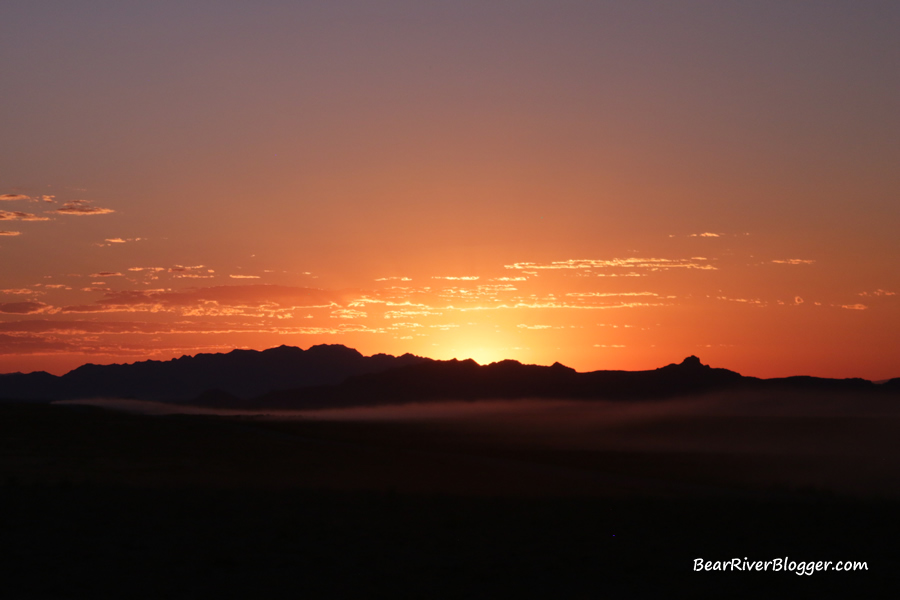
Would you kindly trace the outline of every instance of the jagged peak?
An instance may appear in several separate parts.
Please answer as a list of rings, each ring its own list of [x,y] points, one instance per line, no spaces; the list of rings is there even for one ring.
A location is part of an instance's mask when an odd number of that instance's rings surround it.
[[[686,367],[690,367],[694,368],[701,367],[709,368],[709,366],[703,364],[697,356],[692,355],[687,357],[681,362],[679,366]]]

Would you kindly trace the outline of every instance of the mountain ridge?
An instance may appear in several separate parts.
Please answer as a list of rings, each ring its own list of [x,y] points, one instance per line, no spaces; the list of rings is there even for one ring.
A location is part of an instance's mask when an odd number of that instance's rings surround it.
[[[0,399],[46,401],[99,397],[129,398],[206,406],[242,408],[312,408],[457,399],[569,398],[586,399],[644,399],[735,389],[786,389],[816,392],[841,391],[900,393],[900,377],[879,384],[860,378],[836,379],[802,376],[762,379],[703,364],[696,355],[649,371],[601,370],[581,373],[557,362],[550,366],[528,365],[509,359],[482,366],[472,359],[442,361],[406,354],[398,357],[386,354],[366,356],[347,346],[323,344],[304,349],[285,345],[260,351],[236,349],[227,353],[186,355],[166,361],[147,360],[124,364],[98,365],[87,363],[59,377],[45,372],[0,374]]]

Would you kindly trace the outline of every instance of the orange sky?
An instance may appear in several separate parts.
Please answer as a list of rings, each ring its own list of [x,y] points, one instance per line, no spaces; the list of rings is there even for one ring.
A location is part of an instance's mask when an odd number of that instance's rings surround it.
[[[900,245],[896,232],[900,210],[900,42],[900,8],[894,3],[678,3],[482,2],[276,3],[200,2],[40,4],[9,2],[0,21],[0,74],[3,80],[0,162],[0,372],[42,370],[60,373],[85,362],[108,363],[281,345],[345,344],[364,352],[566,364],[580,370],[654,368],[696,354],[706,363],[760,376],[807,375],[879,379],[900,376]]]

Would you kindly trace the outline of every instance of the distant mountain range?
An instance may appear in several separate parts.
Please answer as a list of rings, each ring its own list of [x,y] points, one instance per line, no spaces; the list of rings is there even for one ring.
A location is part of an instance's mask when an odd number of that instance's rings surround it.
[[[263,351],[237,350],[222,354],[201,354],[164,361],[151,360],[129,364],[98,365],[86,364],[58,377],[44,372],[0,375],[0,398],[36,400],[51,400],[102,397],[128,398],[163,401],[187,401],[209,390],[217,389],[240,398],[252,398],[275,390],[334,385],[354,376],[385,371],[389,369],[422,363],[429,360],[409,354],[398,357],[382,354],[367,357],[355,350],[341,345],[318,345],[305,350],[296,347],[282,346]]]
[[[235,350],[226,354],[202,354],[165,361],[147,361],[121,365],[84,365],[60,377],[43,372],[0,375],[0,399],[42,401],[103,397],[128,398],[231,408],[315,408],[457,399],[502,399],[527,398],[620,399],[659,398],[723,390],[750,389],[788,389],[814,391],[846,391],[900,394],[900,377],[881,384],[862,379],[832,379],[802,376],[770,379],[746,377],[732,371],[703,365],[695,355],[682,362],[647,371],[598,371],[581,373],[557,363],[551,366],[524,365],[516,361],[507,360],[483,366],[470,359],[441,361],[406,354],[399,357],[382,354],[367,357],[343,345],[318,345],[305,350],[287,345],[263,351]]]

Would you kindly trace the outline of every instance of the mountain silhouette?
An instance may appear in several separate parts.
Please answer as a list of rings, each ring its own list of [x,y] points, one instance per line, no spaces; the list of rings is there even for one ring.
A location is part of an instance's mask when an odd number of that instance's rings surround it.
[[[643,371],[598,371],[581,373],[558,363],[551,366],[525,365],[511,359],[482,366],[471,360],[428,361],[380,372],[351,377],[341,384],[270,392],[250,401],[230,405],[234,407],[281,408],[317,408],[374,405],[449,400],[548,398],[634,400],[671,397],[725,390],[759,390],[860,391],[867,392],[900,391],[900,387],[877,385],[864,379],[831,379],[808,377],[765,379],[743,376],[733,371],[703,365],[697,356],[690,356],[680,363]],[[202,404],[225,406],[228,400],[223,397],[207,397]]]
[[[599,371],[580,373],[559,363],[548,366],[526,365],[512,359],[481,366],[473,360],[432,361],[354,377],[337,386],[321,386],[271,392],[253,400],[253,405],[261,407],[301,407],[316,408],[334,406],[367,405],[418,401],[533,398],[616,399],[664,397],[734,387],[747,379],[735,372],[703,365],[697,357],[692,356],[679,363],[648,371]]]
[[[512,359],[481,366],[472,359],[439,361],[407,354],[399,357],[382,354],[367,357],[343,345],[320,345],[304,350],[286,345],[263,351],[235,350],[225,354],[201,354],[165,361],[146,361],[129,364],[84,365],[60,377],[43,372],[0,375],[0,399],[47,401],[96,397],[128,398],[163,401],[224,408],[314,408],[390,404],[427,401],[525,398],[634,399],[661,398],[725,390],[790,390],[820,393],[832,391],[900,394],[900,377],[878,385],[865,379],[833,379],[803,376],[767,379],[743,376],[736,372],[703,364],[696,355],[654,370],[634,371],[605,370],[580,373],[557,362],[551,366],[526,365]]]
[[[355,350],[341,345],[317,345],[305,350],[285,345],[263,351],[235,350],[225,354],[201,354],[164,361],[151,360],[129,364],[96,365],[88,363],[60,377],[43,372],[0,375],[0,398],[31,400],[53,400],[95,397],[112,397],[170,401],[187,400],[211,390],[237,398],[250,398],[275,390],[339,383],[351,376],[377,372],[429,360],[409,354],[398,357],[382,354],[366,357]]]

